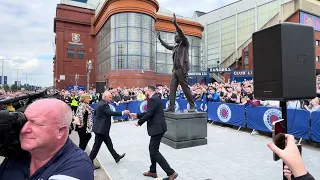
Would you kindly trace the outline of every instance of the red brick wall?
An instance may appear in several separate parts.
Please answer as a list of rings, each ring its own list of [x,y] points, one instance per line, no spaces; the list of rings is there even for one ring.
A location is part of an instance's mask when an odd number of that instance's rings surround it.
[[[298,11],[296,12],[295,13],[295,14],[288,18],[286,22],[289,22],[300,23],[300,12]]]
[[[159,74],[157,74],[156,77],[156,82],[157,84],[170,86],[171,77],[172,77],[171,75]]]
[[[94,65],[95,57],[95,38],[91,34],[91,18],[94,14],[94,12],[89,10],[69,6],[65,5],[58,5],[56,13],[55,23],[54,30],[56,33],[56,59],[54,63],[54,74],[56,86],[57,89],[62,89],[68,86],[76,84],[75,79],[75,74],[79,74],[80,76],[78,81],[78,85],[86,87],[87,85],[87,79],[86,64],[87,60],[92,60]],[[81,49],[75,49],[75,58],[68,58],[67,55],[68,46],[69,42],[72,42],[72,33],[80,34],[80,43],[83,43],[84,48],[82,49],[85,52],[84,59],[77,59],[77,50]],[[90,87],[93,83],[95,86],[95,70],[93,70],[90,75]],[[60,79],[60,75],[65,75],[66,80],[57,81]]]
[[[169,85],[171,79],[171,75],[161,75],[154,73],[156,72],[149,71],[133,70],[114,70],[109,73],[106,74],[108,84],[107,85],[107,86],[118,87],[118,86],[123,87],[134,87],[132,86],[139,87],[145,87],[149,85],[154,85],[158,84],[165,85]]]

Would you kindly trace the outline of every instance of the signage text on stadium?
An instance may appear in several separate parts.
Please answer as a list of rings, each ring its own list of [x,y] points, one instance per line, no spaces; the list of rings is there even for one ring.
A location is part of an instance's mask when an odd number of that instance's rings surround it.
[[[209,72],[231,72],[231,68],[209,68]]]

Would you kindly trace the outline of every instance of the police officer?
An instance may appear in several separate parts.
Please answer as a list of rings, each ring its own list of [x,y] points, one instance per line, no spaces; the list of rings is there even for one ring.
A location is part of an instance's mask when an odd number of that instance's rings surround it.
[[[75,96],[75,93],[72,93],[71,98],[70,96],[71,100],[71,108],[74,113],[76,113],[78,106],[79,98],[76,94]]]

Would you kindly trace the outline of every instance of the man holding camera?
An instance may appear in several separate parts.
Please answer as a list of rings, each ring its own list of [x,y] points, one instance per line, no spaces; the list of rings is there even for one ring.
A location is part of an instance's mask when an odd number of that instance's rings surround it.
[[[43,179],[54,180],[60,180],[64,179],[75,180],[83,179],[90,180],[94,179],[92,163],[87,154],[75,145],[69,138],[69,126],[72,120],[72,110],[67,104],[60,100],[54,99],[41,99],[28,106],[24,113],[27,120],[20,132],[20,136],[21,148],[29,153],[29,156],[22,158],[15,157],[7,158],[4,160],[0,167],[0,179],[3,180],[19,179],[38,180]]]

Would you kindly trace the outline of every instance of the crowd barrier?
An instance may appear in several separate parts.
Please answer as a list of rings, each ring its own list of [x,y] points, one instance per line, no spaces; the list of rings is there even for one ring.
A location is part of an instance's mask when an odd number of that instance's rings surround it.
[[[277,108],[257,106],[257,107],[248,106],[215,102],[196,101],[196,107],[198,112],[208,112],[208,120],[237,126],[265,132],[272,132],[272,127],[271,123],[276,120],[281,119],[282,116],[281,109]],[[288,109],[288,132],[298,138],[320,142],[320,112],[314,112],[310,113],[309,111],[303,110]],[[114,111],[120,112],[127,109],[134,113],[142,113],[146,111],[147,107],[147,101],[134,101],[127,103],[120,103],[118,107],[113,103],[109,104],[110,108]],[[176,99],[175,104],[175,112],[183,112],[189,109],[189,105],[185,99]],[[166,99],[162,99],[163,108],[166,109],[170,102]],[[112,119],[118,119],[125,118],[128,116],[125,115],[121,117],[112,117]],[[92,108],[96,109],[96,104],[91,104]]]

